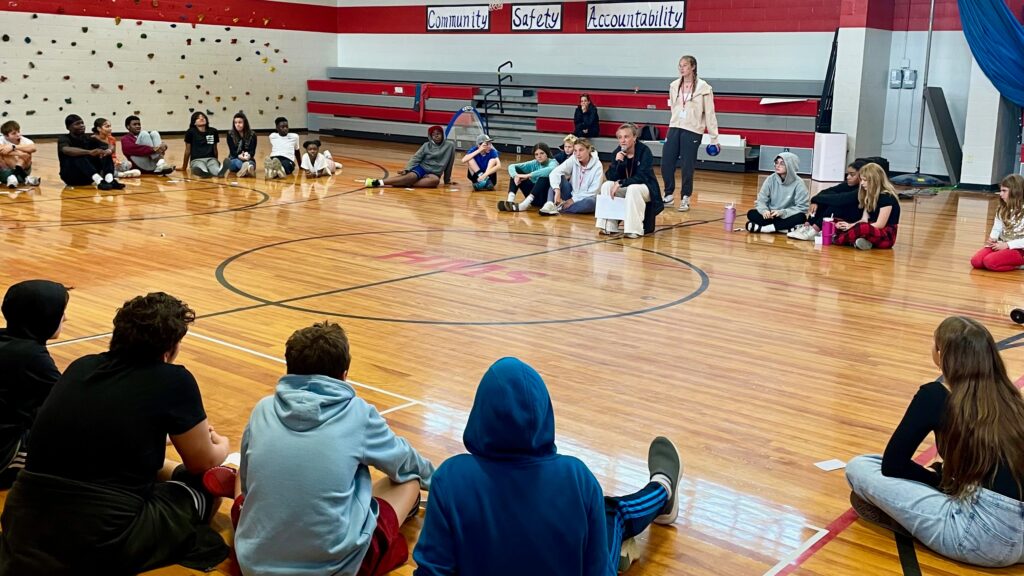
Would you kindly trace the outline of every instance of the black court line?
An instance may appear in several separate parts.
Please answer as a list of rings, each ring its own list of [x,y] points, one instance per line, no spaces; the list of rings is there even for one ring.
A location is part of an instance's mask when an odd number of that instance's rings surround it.
[[[621,243],[621,237],[593,240],[578,244],[489,260],[452,268],[435,270],[363,284],[278,300],[269,300],[244,291],[231,284],[225,277],[225,269],[234,261],[254,252],[282,245],[312,240],[375,234],[401,234],[439,232],[467,233],[476,234],[490,232],[471,229],[420,229],[416,230],[362,232],[325,235],[279,242],[257,247],[235,255],[222,262],[216,270],[216,277],[221,286],[236,294],[261,303],[245,309],[263,306],[273,306],[296,311],[355,319],[386,322],[428,325],[480,326],[501,326],[575,323],[633,316],[653,312],[684,303],[702,294],[709,287],[710,279],[704,271],[687,261],[646,248],[636,247]],[[675,261],[697,273],[701,284],[690,294],[667,303],[642,309],[596,316],[564,319],[517,321],[451,321],[403,319],[338,313],[290,305],[289,303],[417,279],[541,255],[546,255],[573,249],[615,242],[624,247],[646,251]],[[503,234],[515,234],[562,238],[548,234],[534,233],[496,232]],[[704,224],[709,221],[693,221],[682,227]]]
[[[256,193],[264,197],[259,202],[239,207],[213,211],[162,216],[148,216],[132,218],[80,221],[65,223],[59,223],[48,221],[41,225],[35,225],[17,226],[18,230],[78,226],[96,224],[114,224],[124,222],[155,220],[160,220],[198,216],[216,215],[235,212],[285,206],[329,199],[365,190],[365,186],[319,197],[272,204],[266,204],[270,199],[269,194],[256,188],[238,185],[234,186],[223,184],[219,184],[215,186],[200,188],[194,188],[181,191],[206,190],[225,187],[241,189]],[[366,163],[383,171],[383,178],[387,178],[390,173],[386,168],[375,162],[359,158],[344,156],[335,157]],[[208,182],[208,179],[198,179],[181,176],[180,180],[186,182]],[[8,220],[12,222],[21,222],[14,220]]]

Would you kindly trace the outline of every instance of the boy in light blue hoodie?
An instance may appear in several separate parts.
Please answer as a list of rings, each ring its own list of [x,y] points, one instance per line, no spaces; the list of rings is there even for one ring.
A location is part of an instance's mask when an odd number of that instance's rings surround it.
[[[420,489],[428,489],[434,467],[402,438],[396,436],[375,408],[357,396],[352,386],[345,381],[351,360],[347,338],[341,326],[327,321],[296,331],[286,342],[287,374],[279,380],[274,395],[258,401],[243,435],[239,481],[244,500],[234,540],[239,566],[246,576],[290,575],[381,575],[406,563],[409,547],[399,532],[400,524],[417,510]],[[389,476],[373,484],[368,466],[376,468]]]

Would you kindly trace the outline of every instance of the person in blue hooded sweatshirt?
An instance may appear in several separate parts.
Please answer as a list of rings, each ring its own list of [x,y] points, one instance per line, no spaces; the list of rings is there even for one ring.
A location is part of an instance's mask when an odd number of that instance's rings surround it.
[[[280,378],[274,395],[257,402],[242,438],[241,466],[238,473],[240,493],[244,497],[234,541],[239,565],[244,576],[381,575],[402,565],[408,560],[408,546],[399,530],[400,524],[417,510],[421,488],[428,489],[434,467],[402,438],[396,436],[375,408],[357,396],[352,386],[346,382],[351,359],[348,338],[340,325],[326,321],[294,332],[286,344],[287,375]],[[389,476],[373,484],[368,467],[375,467]]]
[[[581,460],[556,453],[555,429],[552,402],[541,376],[530,366],[515,358],[501,358],[490,367],[480,382],[463,437],[468,452],[445,460],[432,478],[430,498],[422,530],[413,555],[417,565],[415,576],[467,574],[494,576],[536,574],[567,576],[612,575],[629,567],[635,553],[632,537],[641,533],[650,523],[672,524],[678,515],[678,486],[682,468],[676,448],[667,438],[657,437],[649,447],[648,461],[651,481],[637,493],[617,498],[604,497],[596,478]]]

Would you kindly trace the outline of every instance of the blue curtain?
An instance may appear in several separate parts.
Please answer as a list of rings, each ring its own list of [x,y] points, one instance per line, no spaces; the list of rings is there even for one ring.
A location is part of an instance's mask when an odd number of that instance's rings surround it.
[[[1020,106],[1024,106],[1024,27],[1017,20],[1003,0],[957,0],[963,31],[974,57],[985,74],[1000,93],[1006,98]]]

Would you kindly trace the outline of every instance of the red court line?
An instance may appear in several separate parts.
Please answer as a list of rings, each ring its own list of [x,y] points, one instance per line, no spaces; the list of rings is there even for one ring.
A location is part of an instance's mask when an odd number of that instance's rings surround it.
[[[853,509],[849,508],[841,515],[828,524],[825,529],[829,532],[823,537],[779,572],[777,576],[784,576],[792,573],[807,560],[848,528],[857,520],[858,516]],[[937,454],[937,448],[933,446],[913,459],[919,464],[924,465],[932,460]],[[1021,376],[1014,384],[1019,388],[1024,388],[1024,376]]]

